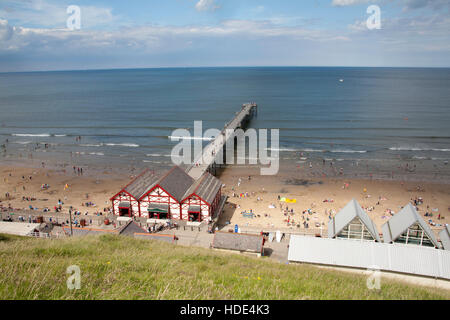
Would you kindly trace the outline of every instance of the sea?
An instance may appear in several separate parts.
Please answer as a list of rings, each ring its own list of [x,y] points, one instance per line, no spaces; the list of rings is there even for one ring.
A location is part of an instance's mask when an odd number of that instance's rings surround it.
[[[288,163],[300,165],[330,161],[352,163],[377,163],[381,166],[415,165],[437,173],[445,169],[450,158],[450,68],[280,67],[228,67],[223,68],[169,68],[7,73],[0,73],[0,144],[4,145],[0,151],[0,162],[9,164],[23,162],[39,165],[43,162],[59,162],[67,165],[100,166],[171,167],[171,151],[176,142],[169,139],[177,128],[192,130],[195,120],[203,120],[203,130],[210,128],[221,129],[247,101],[258,104],[258,115],[252,119],[247,127],[258,129],[280,129],[279,149],[281,159]]]

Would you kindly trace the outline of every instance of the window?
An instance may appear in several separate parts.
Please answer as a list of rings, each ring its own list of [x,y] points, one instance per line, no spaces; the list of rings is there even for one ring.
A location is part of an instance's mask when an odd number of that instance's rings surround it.
[[[416,223],[411,226],[401,235],[395,240],[396,243],[413,244],[427,246],[434,247],[434,245],[430,238],[429,238],[420,225],[420,224]]]
[[[367,240],[371,240],[371,241],[375,240],[366,227],[361,221],[359,218],[355,218],[335,237],[339,238],[352,239]]]

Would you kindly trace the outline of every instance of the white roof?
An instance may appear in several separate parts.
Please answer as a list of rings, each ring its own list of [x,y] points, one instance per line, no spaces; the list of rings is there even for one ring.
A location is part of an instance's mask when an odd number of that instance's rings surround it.
[[[443,249],[448,250],[450,250],[450,227],[449,225],[445,225],[447,226],[439,233],[439,236],[443,246]]]
[[[35,223],[13,222],[5,222],[1,221],[0,224],[0,233],[10,234],[17,235],[25,236],[31,233],[41,225],[39,223]]]
[[[170,221],[170,219],[160,219],[150,218],[146,220],[146,223],[149,224],[166,223]]]
[[[354,218],[358,217],[364,225],[365,225],[369,232],[375,240],[380,241],[380,239],[377,228],[373,222],[367,214],[361,207],[358,202],[354,199],[353,199],[329,221],[328,226],[328,237],[333,238],[343,230]]]
[[[392,217],[382,226],[383,238],[384,242],[388,243],[393,242],[410,227],[417,222],[421,226],[425,233],[433,243],[435,247],[438,247],[438,243],[436,238],[433,232],[426,222],[422,218],[417,212],[415,207],[409,202],[403,209]]]
[[[193,221],[187,221],[186,224],[186,226],[190,226],[197,227],[201,225],[202,223],[203,222]]]
[[[388,271],[412,274],[446,279],[450,279],[450,251],[414,245],[380,243],[378,242],[341,239],[320,238],[308,236],[291,235],[288,256],[289,261],[301,262],[366,269],[378,269],[384,271]]]

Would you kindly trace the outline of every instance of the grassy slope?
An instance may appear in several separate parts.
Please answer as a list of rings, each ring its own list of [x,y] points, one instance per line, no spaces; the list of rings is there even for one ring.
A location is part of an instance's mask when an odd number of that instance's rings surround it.
[[[165,243],[108,235],[96,237],[55,240],[23,238],[0,235],[0,298],[5,299],[180,299],[450,299],[450,292],[409,285],[382,279],[380,291],[367,290],[365,277],[352,274],[320,269],[312,266],[302,265],[283,265],[264,258],[255,258],[197,248],[189,248]],[[66,286],[67,275],[66,268],[70,265],[77,265],[81,268],[82,281],[80,290],[69,291]]]

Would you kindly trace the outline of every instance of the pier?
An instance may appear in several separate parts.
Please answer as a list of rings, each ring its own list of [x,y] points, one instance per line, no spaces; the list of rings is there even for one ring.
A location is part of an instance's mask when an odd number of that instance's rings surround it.
[[[225,152],[221,153],[229,140],[234,138],[233,132],[237,129],[244,129],[252,117],[257,114],[257,103],[246,103],[242,105],[241,110],[236,113],[233,119],[226,124],[223,129],[221,134],[204,147],[201,154],[195,155],[193,164],[188,168],[187,172],[193,179],[198,179],[207,171],[212,172],[216,166],[216,157],[221,154],[225,155]]]

